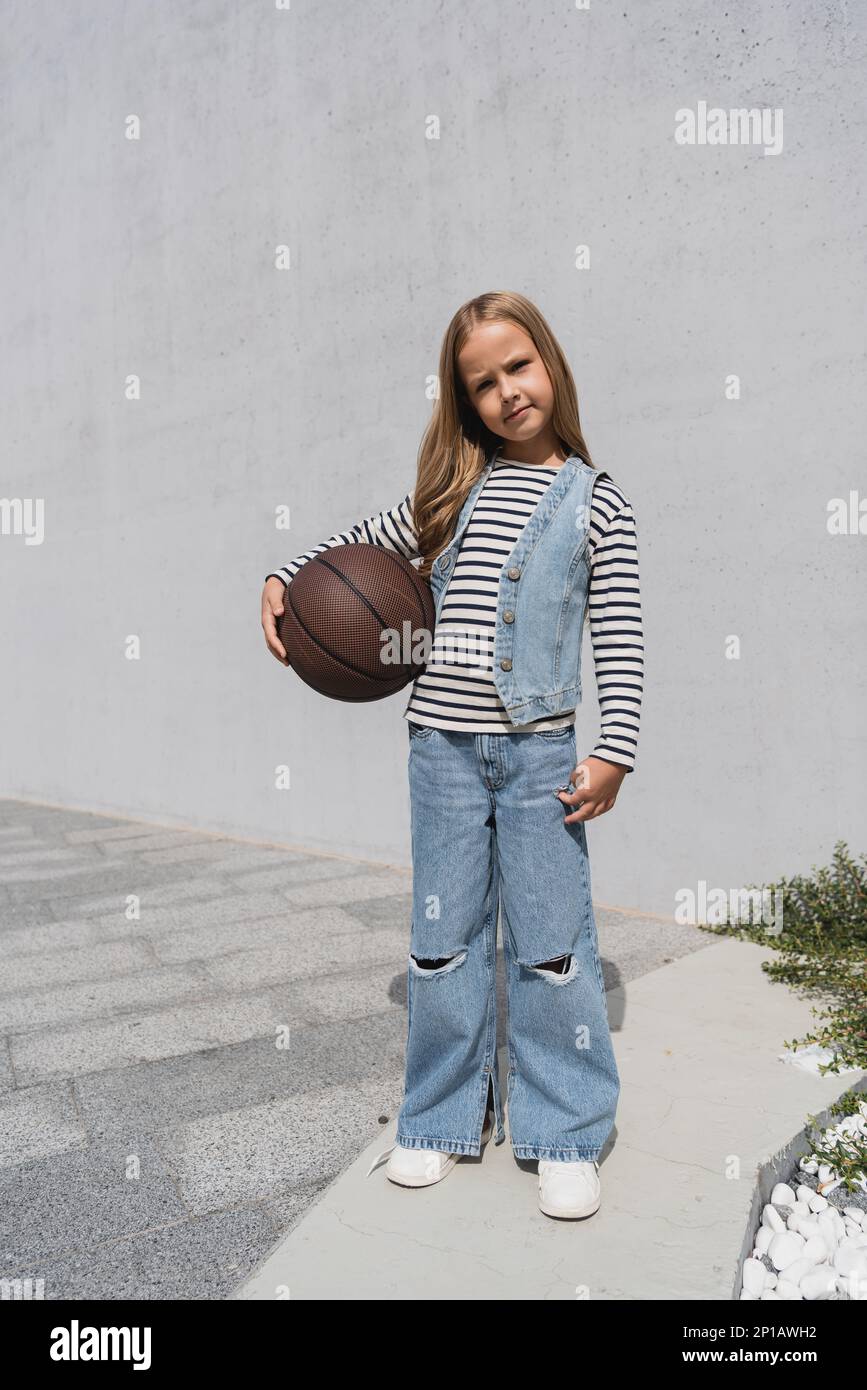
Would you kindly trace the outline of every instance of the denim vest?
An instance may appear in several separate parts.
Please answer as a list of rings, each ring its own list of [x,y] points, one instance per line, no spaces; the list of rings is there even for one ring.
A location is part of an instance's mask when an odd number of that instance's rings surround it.
[[[592,468],[576,455],[570,455],[559,469],[532,514],[500,571],[492,679],[511,721],[517,725],[570,712],[581,702],[581,662],[583,627],[589,588],[589,528],[592,491],[596,478],[609,475]],[[452,540],[435,560],[429,580],[438,624],[449,577],[453,573],[463,536],[477,498],[493,467],[492,454],[463,504]]]

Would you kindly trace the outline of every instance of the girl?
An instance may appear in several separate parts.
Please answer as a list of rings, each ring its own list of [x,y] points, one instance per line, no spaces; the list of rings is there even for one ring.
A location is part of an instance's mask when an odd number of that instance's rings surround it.
[[[461,306],[447,329],[440,356],[440,395],[421,445],[415,488],[394,508],[366,518],[267,576],[262,599],[262,625],[270,652],[289,665],[275,628],[285,590],[303,563],[330,546],[361,542],[387,547],[420,564],[435,597],[436,621],[430,658],[413,684],[406,707],[413,871],[405,1092],[386,1174],[405,1187],[441,1181],[463,1154],[475,1155],[495,1128],[497,1145],[505,1140],[496,1048],[496,929],[500,907],[509,1011],[507,1111],[514,1157],[538,1160],[539,1205],[551,1217],[587,1217],[601,1205],[597,1158],[613,1126],[620,1084],[611,1041],[591,893],[585,822],[610,810],[635,760],[643,679],[643,647],[635,522],[629,501],[607,472],[595,470],[581,432],[574,380],[564,355],[538,308],[518,293],[487,293]],[[574,711],[581,698],[581,628],[589,618],[602,727],[592,753],[576,764]]]

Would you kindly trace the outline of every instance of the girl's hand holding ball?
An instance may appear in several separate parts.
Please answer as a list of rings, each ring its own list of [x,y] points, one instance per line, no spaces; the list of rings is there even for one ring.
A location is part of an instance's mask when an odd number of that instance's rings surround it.
[[[284,613],[283,603],[285,588],[281,580],[271,577],[265,583],[262,594],[261,607],[261,621],[267,648],[285,667],[291,664],[277,633],[276,619]]]

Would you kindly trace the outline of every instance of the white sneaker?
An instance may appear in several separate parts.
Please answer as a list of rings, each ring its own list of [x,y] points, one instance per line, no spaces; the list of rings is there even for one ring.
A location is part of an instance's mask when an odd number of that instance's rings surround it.
[[[389,1180],[403,1186],[420,1187],[437,1183],[449,1173],[462,1155],[437,1150],[410,1148],[396,1143],[375,1158],[366,1176],[370,1175],[386,1155],[390,1155],[385,1171]],[[480,1141],[485,1144],[492,1136],[494,1119],[493,1111],[488,1111]]]
[[[431,1185],[441,1180],[450,1172],[457,1162],[459,1155],[436,1150],[405,1148],[398,1144],[393,1147],[385,1172],[391,1181],[403,1186],[416,1187]]]
[[[577,1218],[592,1215],[598,1210],[601,1203],[601,1190],[598,1175],[598,1161],[565,1161],[540,1159],[538,1163],[539,1185],[539,1207],[542,1212],[553,1217],[564,1218]]]

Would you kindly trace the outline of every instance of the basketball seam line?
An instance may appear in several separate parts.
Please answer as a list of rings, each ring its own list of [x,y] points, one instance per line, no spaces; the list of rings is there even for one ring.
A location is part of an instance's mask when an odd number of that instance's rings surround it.
[[[384,625],[382,617],[375,609],[365,595],[361,592],[350,578],[332,564],[323,558],[319,557],[322,564],[346,583],[365,605],[376,620],[382,630]],[[383,547],[376,547],[389,563],[389,555],[396,560],[391,553]],[[420,616],[423,621],[425,616],[422,610]],[[416,590],[416,598],[421,599]],[[401,576],[405,573],[401,568]]]
[[[410,579],[420,606],[420,618],[423,623],[426,617],[425,611],[424,594],[418,586],[424,582],[428,595],[432,598],[432,592],[428,583],[419,579],[417,569],[407,561]],[[381,547],[384,557],[392,563],[398,563],[398,556],[385,547]],[[401,574],[406,573],[401,568]]]
[[[395,680],[395,676],[381,677],[373,676],[347,659],[337,656],[318,640],[308,627],[294,607],[294,603],[291,598],[291,583],[287,587],[286,594],[293,617],[313,645],[338,666],[355,673],[367,680],[382,683]],[[412,680],[421,668],[410,667],[413,673],[398,690],[402,688]],[[326,566],[341,578],[346,578],[330,564]],[[371,610],[381,624],[381,619]],[[350,581],[346,580],[347,584],[354,588]]]

